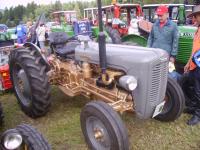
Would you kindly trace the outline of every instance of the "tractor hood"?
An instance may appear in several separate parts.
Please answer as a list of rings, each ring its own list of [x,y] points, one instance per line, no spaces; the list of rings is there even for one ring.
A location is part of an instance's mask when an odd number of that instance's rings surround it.
[[[193,26],[192,26],[178,26],[179,30],[180,37],[183,38],[193,38],[194,36],[195,31],[196,33],[197,27]]]
[[[142,47],[132,46],[122,45],[110,44],[106,44],[107,62],[108,67],[124,70],[127,74],[130,70],[135,70],[139,71],[140,69],[144,74],[145,70],[141,70],[140,68],[143,68],[142,65],[147,65],[147,64],[151,65],[155,64],[159,61],[167,61],[168,57],[168,54],[164,51],[160,49],[155,49]],[[83,44],[77,47],[76,46],[75,55],[76,60],[81,61],[85,61],[96,64],[99,64],[99,50],[98,43],[93,42],[89,42],[89,46],[85,49]]]

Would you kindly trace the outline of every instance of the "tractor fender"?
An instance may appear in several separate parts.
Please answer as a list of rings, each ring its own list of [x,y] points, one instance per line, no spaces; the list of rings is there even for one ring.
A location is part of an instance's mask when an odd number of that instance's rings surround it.
[[[137,44],[137,46],[141,46],[146,47],[147,43],[147,39],[145,37],[138,35],[134,34],[130,34],[122,37],[122,42],[128,42]]]
[[[33,49],[31,50],[35,50],[41,55],[43,63],[47,65],[47,69],[45,70],[49,71],[50,69],[50,65],[47,58],[42,52],[40,48],[35,44],[30,42],[26,42],[23,46],[25,47],[29,47]]]

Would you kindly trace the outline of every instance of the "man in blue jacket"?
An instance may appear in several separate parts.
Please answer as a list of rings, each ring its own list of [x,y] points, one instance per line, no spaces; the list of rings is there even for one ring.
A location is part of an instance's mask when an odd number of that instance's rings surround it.
[[[25,43],[26,39],[26,32],[27,32],[25,27],[20,20],[20,24],[16,27],[16,31],[15,32],[17,35],[17,42],[18,44],[22,44]]]
[[[159,48],[164,50],[168,53],[170,57],[170,61],[173,63],[175,62],[175,58],[177,54],[178,44],[179,35],[178,33],[178,29],[177,24],[168,19],[168,10],[167,6],[162,5],[157,8],[156,13],[158,17],[158,18],[155,23],[154,23],[150,34],[148,39],[148,43],[147,46],[150,47],[155,48]]]

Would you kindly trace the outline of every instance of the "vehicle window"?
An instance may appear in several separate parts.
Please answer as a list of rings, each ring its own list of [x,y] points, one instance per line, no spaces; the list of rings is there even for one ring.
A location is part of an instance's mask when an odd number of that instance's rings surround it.
[[[172,10],[171,19],[173,20],[177,20],[178,14],[178,7],[173,7]]]
[[[87,18],[90,19],[92,19],[92,10],[88,10],[88,14]]]
[[[137,18],[137,12],[136,8],[132,8],[130,12],[131,19]]]
[[[154,22],[155,22],[158,17],[156,13],[156,8],[152,8],[151,11],[151,21]]]
[[[144,17],[146,20],[150,21],[149,18],[150,14],[149,13],[149,9],[143,9]]]
[[[128,10],[124,9],[119,10],[121,11],[120,20],[124,21],[123,22],[127,23],[127,11]]]

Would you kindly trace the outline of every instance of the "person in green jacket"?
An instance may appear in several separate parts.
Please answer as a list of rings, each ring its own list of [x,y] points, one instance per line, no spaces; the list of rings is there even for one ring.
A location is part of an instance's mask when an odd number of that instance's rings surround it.
[[[158,48],[165,50],[169,55],[170,61],[170,62],[174,63],[175,62],[176,54],[177,56],[178,42],[179,36],[177,24],[168,19],[169,13],[168,15],[168,10],[167,6],[162,5],[157,8],[156,13],[158,17],[158,18],[155,23],[154,23],[148,39],[147,47]]]

